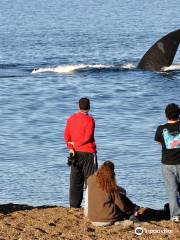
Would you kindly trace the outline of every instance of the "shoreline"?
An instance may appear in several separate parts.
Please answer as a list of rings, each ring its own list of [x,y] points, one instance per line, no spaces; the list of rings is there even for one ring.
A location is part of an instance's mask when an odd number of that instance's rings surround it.
[[[166,219],[167,217],[162,210],[147,209],[147,213],[143,216],[144,220],[147,218],[147,221],[144,221],[137,223],[133,223],[128,220],[121,221],[119,225],[114,225],[107,227],[94,227],[89,220],[84,218],[83,212],[83,208],[79,209],[70,208],[59,206],[41,206],[35,207],[27,205],[15,204],[12,203],[0,205],[0,240],[57,240],[61,239],[68,240],[109,240],[130,239],[134,240],[139,238],[144,240],[157,239],[180,239],[179,223],[174,223]],[[140,235],[136,235],[135,231]]]

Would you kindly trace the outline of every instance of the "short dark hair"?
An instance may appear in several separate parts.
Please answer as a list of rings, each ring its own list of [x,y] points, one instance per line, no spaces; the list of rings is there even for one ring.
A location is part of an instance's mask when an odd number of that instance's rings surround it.
[[[79,101],[79,106],[80,110],[89,110],[90,108],[90,100],[87,98],[81,98]]]
[[[172,104],[169,104],[166,106],[165,113],[168,120],[178,120],[179,118],[180,113],[180,109],[178,105],[174,103],[170,103]]]

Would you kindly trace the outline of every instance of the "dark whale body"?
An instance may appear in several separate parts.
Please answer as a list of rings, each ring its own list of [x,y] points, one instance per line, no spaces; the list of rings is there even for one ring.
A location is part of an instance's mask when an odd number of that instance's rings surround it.
[[[169,67],[172,63],[178,48],[180,41],[180,29],[179,28],[178,30],[171,32],[156,42],[145,54],[140,61],[138,65],[138,68],[145,70],[154,71],[161,71],[163,67]]]

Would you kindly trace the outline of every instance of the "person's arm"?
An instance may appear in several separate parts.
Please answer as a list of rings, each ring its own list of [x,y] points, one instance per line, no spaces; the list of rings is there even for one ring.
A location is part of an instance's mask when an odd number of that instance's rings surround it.
[[[136,211],[135,210],[136,205],[131,202],[129,198],[127,198],[124,194],[120,194],[118,190],[116,190],[115,193],[115,203],[122,212],[126,214],[132,214]]]
[[[74,144],[71,140],[71,136],[69,126],[69,121],[68,119],[66,126],[65,125],[64,135],[64,139],[66,143],[67,147],[70,151],[70,153],[73,149],[74,151]]]
[[[154,139],[158,144],[162,145],[162,138],[161,127],[159,126],[156,131]]]
[[[90,142],[90,140],[91,142],[93,137],[94,139],[94,135],[95,123],[93,119],[91,119],[86,127],[85,132],[83,137],[78,140],[75,144],[75,147],[78,147]]]

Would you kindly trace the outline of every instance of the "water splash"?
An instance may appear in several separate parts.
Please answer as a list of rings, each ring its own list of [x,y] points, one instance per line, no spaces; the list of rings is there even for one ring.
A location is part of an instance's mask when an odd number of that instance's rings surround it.
[[[173,71],[180,70],[180,64],[175,64],[173,65],[172,65],[168,67],[164,67],[163,66],[162,71],[168,72],[166,71]]]
[[[120,65],[116,65],[94,64],[84,64],[66,65],[61,65],[56,67],[52,67],[38,68],[33,70],[32,73],[32,74],[39,73],[49,72],[60,73],[72,73],[81,70],[90,70],[111,69],[109,70],[118,69],[133,69],[136,67],[133,64],[129,63],[127,64]]]
[[[135,69],[137,67],[135,65],[131,63],[129,63],[121,65],[122,70],[123,69],[127,69],[132,70],[130,69]]]

